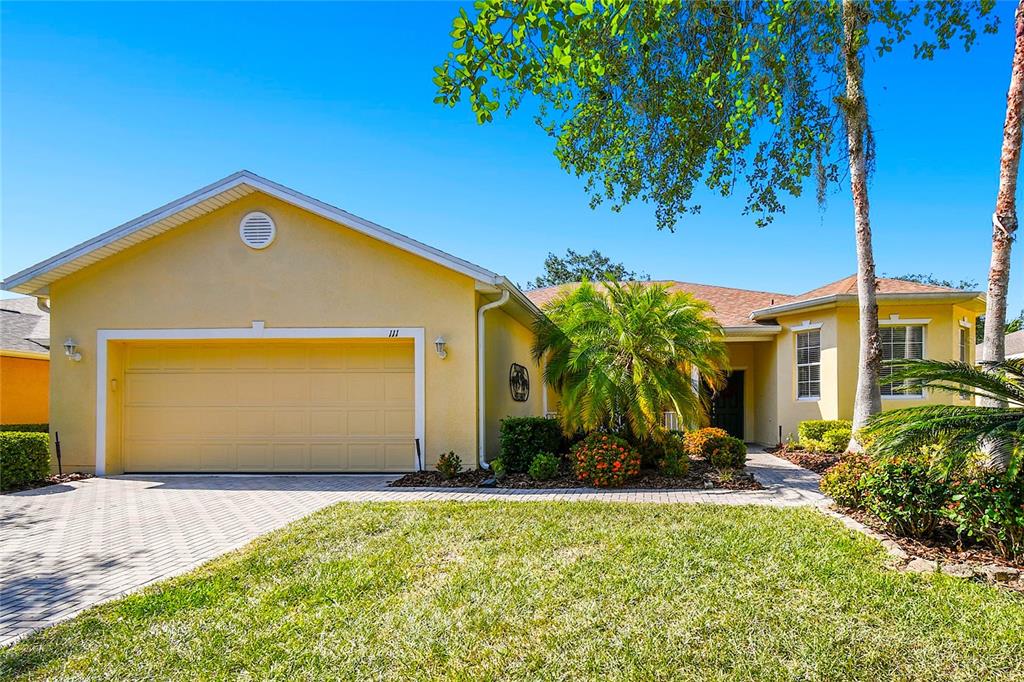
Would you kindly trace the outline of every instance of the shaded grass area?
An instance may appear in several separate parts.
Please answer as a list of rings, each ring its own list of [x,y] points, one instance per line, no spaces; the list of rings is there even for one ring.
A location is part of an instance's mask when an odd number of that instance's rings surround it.
[[[1019,595],[946,577],[899,574],[884,569],[877,544],[808,509],[590,503],[436,503],[338,504],[181,577],[95,609],[0,652],[0,678],[51,679],[443,679],[919,680],[1010,680],[1024,677],[1024,599]]]

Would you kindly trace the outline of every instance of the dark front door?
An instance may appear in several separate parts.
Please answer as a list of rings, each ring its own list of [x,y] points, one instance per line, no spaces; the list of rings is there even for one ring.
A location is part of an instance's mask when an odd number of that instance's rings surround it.
[[[711,412],[711,425],[726,430],[731,435],[741,439],[744,437],[744,424],[743,420],[744,404],[744,374],[742,370],[732,372],[728,375],[726,385],[712,397]]]

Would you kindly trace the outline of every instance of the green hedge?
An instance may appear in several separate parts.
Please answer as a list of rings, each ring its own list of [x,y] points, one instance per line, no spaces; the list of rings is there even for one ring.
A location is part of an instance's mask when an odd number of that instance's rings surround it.
[[[845,451],[850,439],[852,431],[852,422],[848,420],[807,420],[799,423],[798,430],[800,444],[810,450],[831,453],[841,453]]]
[[[49,438],[47,434],[32,432],[13,432],[5,431],[0,433],[0,489],[9,489],[17,486],[46,478],[50,472]]]
[[[540,453],[559,453],[562,440],[562,430],[557,420],[540,417],[507,417],[500,422],[500,457],[509,473],[526,472],[536,455]]]
[[[40,423],[38,424],[4,424],[0,425],[0,432],[24,432],[47,433],[49,432],[49,424],[45,423]]]

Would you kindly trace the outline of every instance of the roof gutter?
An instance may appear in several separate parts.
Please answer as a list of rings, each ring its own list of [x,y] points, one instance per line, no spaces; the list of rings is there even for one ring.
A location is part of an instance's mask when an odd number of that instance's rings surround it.
[[[503,287],[501,297],[497,300],[481,306],[478,311],[478,405],[478,462],[480,467],[485,470],[491,469],[486,459],[486,406],[485,393],[486,387],[485,364],[485,341],[486,337],[485,324],[485,314],[491,310],[503,306],[510,299],[510,289]]]

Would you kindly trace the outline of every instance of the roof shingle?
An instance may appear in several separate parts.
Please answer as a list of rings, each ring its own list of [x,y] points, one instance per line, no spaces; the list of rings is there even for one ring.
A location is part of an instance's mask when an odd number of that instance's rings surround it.
[[[751,312],[779,305],[797,303],[834,295],[857,295],[856,275],[852,275],[798,295],[733,288],[668,280],[649,282],[655,284],[668,285],[670,290],[686,292],[709,303],[713,307],[717,321],[724,327],[755,327],[764,325],[750,319]],[[877,278],[878,294],[957,293],[961,290],[889,278]],[[579,285],[575,284],[564,284],[524,292],[541,309],[550,302],[561,292]]]
[[[49,315],[38,308],[35,298],[16,298],[0,299],[0,349],[4,350],[24,352],[45,353],[49,351]]]

